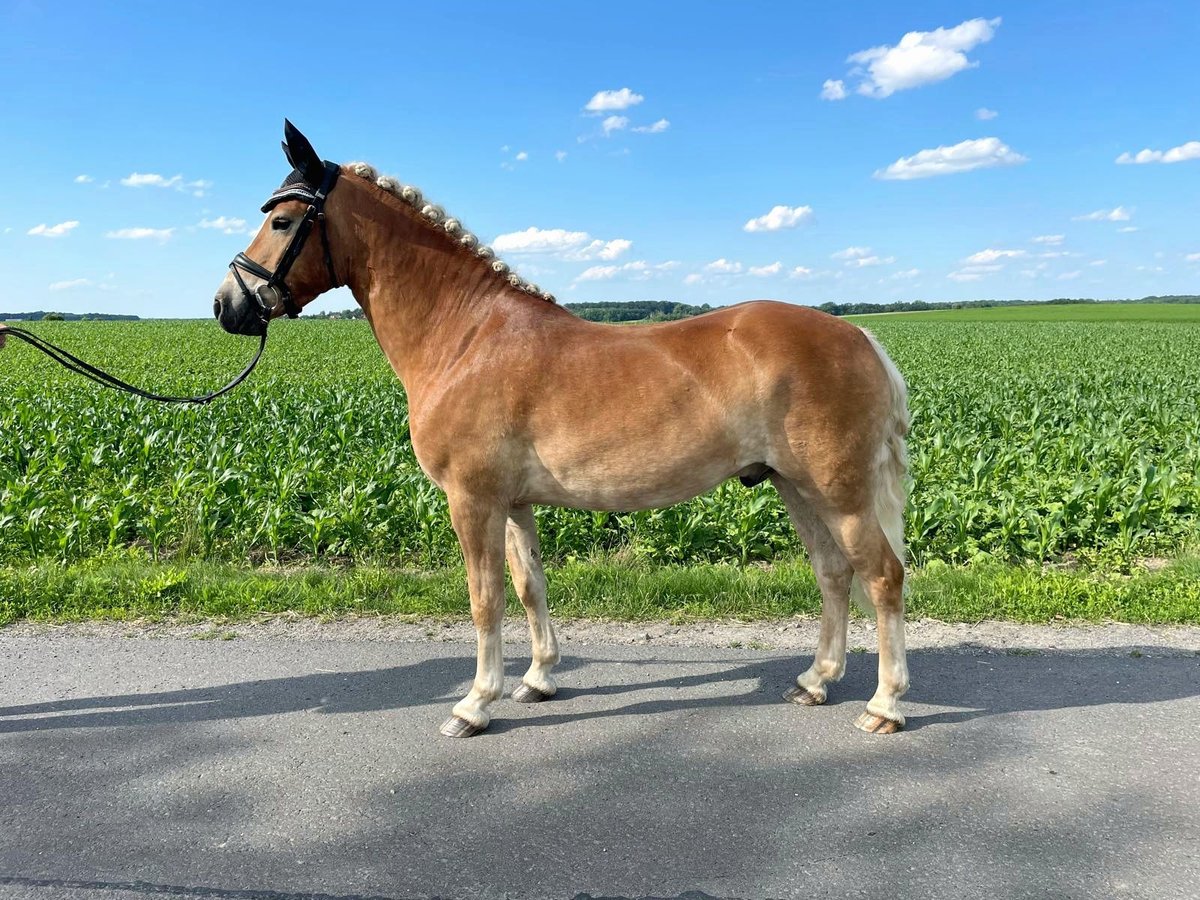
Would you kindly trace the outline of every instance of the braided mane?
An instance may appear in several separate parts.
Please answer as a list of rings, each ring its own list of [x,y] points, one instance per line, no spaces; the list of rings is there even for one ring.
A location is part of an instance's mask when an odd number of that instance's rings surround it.
[[[488,261],[493,272],[514,288],[551,303],[556,303],[555,296],[511,271],[507,263],[497,257],[492,248],[479,242],[478,238],[463,226],[460,220],[448,216],[440,206],[426,202],[420,190],[414,186],[404,184],[392,176],[380,176],[375,168],[365,162],[354,162],[347,165],[348,170],[359,177],[369,180],[377,186],[408,204],[432,227],[441,230],[483,260]]]

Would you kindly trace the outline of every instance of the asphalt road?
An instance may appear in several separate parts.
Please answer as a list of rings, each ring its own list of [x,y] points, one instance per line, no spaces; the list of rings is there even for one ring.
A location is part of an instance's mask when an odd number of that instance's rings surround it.
[[[850,725],[873,688],[874,654],[852,654],[850,671],[824,708],[804,709],[779,702],[781,694],[808,659],[778,652],[690,647],[566,646],[559,698],[537,707],[500,701],[488,733],[462,742],[438,737],[437,728],[474,669],[469,644],[324,640],[61,637],[0,632],[0,898],[134,898],[140,895],[223,898],[681,897],[1075,897],[1196,898],[1200,888],[1200,657],[1046,651],[1032,655],[946,649],[913,652],[908,731],[892,737],[863,735]],[[510,690],[528,661],[510,651]]]

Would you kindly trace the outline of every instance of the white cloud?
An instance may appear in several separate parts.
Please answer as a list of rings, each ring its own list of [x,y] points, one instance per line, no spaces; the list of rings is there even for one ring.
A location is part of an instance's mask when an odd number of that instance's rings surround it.
[[[1137,164],[1160,163],[1169,164],[1200,159],[1200,141],[1190,141],[1165,151],[1145,149],[1135,154],[1124,152],[1114,161],[1118,164]]]
[[[972,140],[966,140],[954,145],[923,150],[909,157],[902,157],[885,169],[875,171],[874,177],[886,180],[906,180],[965,172],[983,168],[1014,165],[1026,162],[1028,158],[1016,152],[994,136]]]
[[[84,278],[73,279],[55,282],[48,285],[48,290],[55,292],[77,288],[90,286],[94,283],[90,279]]]
[[[627,251],[632,247],[632,241],[625,239],[616,239],[605,241],[596,239],[590,242],[587,246],[568,252],[564,257],[569,260],[582,261],[595,259],[606,260],[614,260]]]
[[[835,101],[844,99],[847,95],[843,80],[828,79],[822,84],[821,98],[826,100]]]
[[[86,174],[82,174],[74,177],[74,183],[81,184],[92,183],[94,180],[92,176]]]
[[[1129,221],[1132,213],[1121,205],[1110,210],[1100,209],[1090,213],[1073,217],[1073,221]]]
[[[753,266],[749,267],[748,272],[750,275],[760,277],[768,277],[777,275],[782,272],[783,266],[781,262],[778,261],[764,266]]]
[[[703,271],[711,273],[730,274],[740,273],[743,269],[741,262],[731,261],[724,258],[720,258],[703,266]]]
[[[146,187],[171,188],[183,192],[190,191],[195,197],[203,197],[207,189],[212,186],[212,182],[201,179],[186,182],[181,174],[169,177],[154,173],[142,173],[134,172],[126,177],[119,180],[122,185],[135,188]]]
[[[897,272],[891,275],[890,278],[900,280],[912,279],[920,275],[921,270],[913,267],[912,269],[904,270]]]
[[[1185,260],[1189,262],[1200,262],[1200,252],[1195,253],[1185,254]]]
[[[1103,266],[1107,264],[1107,259],[1097,259],[1088,263],[1088,266],[1093,267],[1098,267]]]
[[[41,236],[49,238],[59,238],[67,235],[80,224],[78,220],[72,220],[49,226],[45,224],[40,224],[30,229],[26,234]]]
[[[561,252],[575,248],[587,242],[591,237],[587,232],[577,231],[567,231],[563,229],[540,229],[532,226],[522,231],[499,235],[492,243],[493,249],[499,253],[550,253]]]
[[[618,90],[604,90],[597,92],[585,106],[585,110],[594,113],[626,109],[639,104],[644,100],[644,96],[631,91],[627,86]]]
[[[130,176],[120,179],[121,184],[128,187],[142,187],[149,186],[165,188],[169,188],[182,185],[183,179],[181,175],[176,175],[168,178],[159,174],[133,172]]]
[[[883,45],[854,53],[846,60],[854,65],[848,75],[861,79],[856,89],[859,94],[881,99],[901,91],[944,80],[979,63],[967,59],[966,53],[978,45],[990,41],[1001,22],[1000,17],[988,20],[979,18],[965,21],[951,28],[940,28],[927,32],[907,32],[896,45]]]
[[[170,238],[175,230],[174,228],[159,229],[140,227],[113,230],[105,234],[107,238],[116,239],[139,240],[157,240],[163,243]]]
[[[988,121],[996,118],[999,114],[994,110],[984,107],[979,107],[974,114],[975,118],[980,121]]]
[[[517,254],[554,254],[569,260],[579,261],[594,260],[613,260],[630,249],[633,242],[626,239],[601,240],[592,238],[587,232],[558,229],[542,229],[531,227],[526,230],[500,235],[492,242],[492,246],[498,253]]]
[[[861,257],[847,261],[845,265],[851,267],[870,267],[894,263],[896,259],[894,256],[882,257],[873,255],[871,256]]]
[[[683,280],[683,284],[688,285],[696,285],[704,282],[704,277],[697,273],[690,273]]]
[[[971,255],[964,260],[969,264],[983,264],[995,262],[996,260],[1008,258],[1018,258],[1026,256],[1026,251],[1022,250],[993,249],[989,248]]]
[[[1056,246],[1062,243],[1066,235],[1058,234],[1049,234],[1032,237],[1030,242],[1039,244]]]
[[[631,130],[638,133],[646,133],[650,134],[661,133],[667,130],[670,126],[670,122],[666,118],[662,118],[648,126],[636,126]]]
[[[1079,270],[1063,273],[1058,276],[1058,280],[1072,280],[1077,278],[1083,273]]]
[[[555,157],[557,161],[561,163],[567,158],[568,154],[567,152],[562,150],[555,151]]]
[[[586,281],[609,280],[616,276],[621,271],[621,267],[614,265],[608,265],[606,266],[593,266],[583,271],[580,275],[576,277],[575,281],[579,282]]]
[[[831,254],[831,258],[842,260],[846,266],[860,268],[888,264],[895,262],[895,256],[883,257],[873,254],[871,247],[852,246]]]
[[[743,227],[744,231],[753,233],[779,230],[785,228],[791,228],[796,226],[812,217],[813,211],[809,205],[792,207],[784,205],[776,205],[766,214],[747,221]]]
[[[960,282],[975,281],[1002,270],[1004,266],[999,263],[993,262],[989,263],[979,263],[963,266],[956,271],[949,273],[947,277],[952,280]]]
[[[222,231],[225,234],[253,233],[248,227],[245,219],[234,217],[219,216],[213,219],[203,219],[199,222],[197,227]]]
[[[796,266],[788,273],[788,277],[800,279],[812,277],[817,274],[810,268],[802,266]]]
[[[620,275],[630,276],[634,280],[646,280],[663,274],[678,267],[679,263],[673,260],[657,264],[650,264],[643,260],[638,260],[620,265],[594,266],[587,269],[575,278],[575,282],[589,281],[610,280]]]
[[[1136,226],[1126,226],[1118,229],[1118,233],[1130,233],[1138,231],[1140,229]]]
[[[607,137],[613,132],[625,129],[629,123],[629,119],[623,116],[613,115],[605,118],[601,124],[602,130]]]
[[[528,153],[525,151],[520,151],[515,155],[515,160],[520,161],[524,161],[528,159]]]

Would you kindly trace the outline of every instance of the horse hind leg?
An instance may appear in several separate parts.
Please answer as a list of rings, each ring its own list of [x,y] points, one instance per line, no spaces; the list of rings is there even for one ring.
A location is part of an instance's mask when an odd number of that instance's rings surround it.
[[[830,531],[853,568],[857,581],[853,589],[862,591],[875,609],[879,647],[878,685],[875,693],[855,723],[859,729],[873,733],[891,733],[904,728],[905,719],[898,709],[898,700],[909,688],[909,675],[906,660],[904,624],[904,566],[875,512],[839,516],[828,522]]]
[[[785,700],[803,706],[823,705],[827,698],[827,684],[840,680],[845,671],[849,592],[854,571],[825,525],[793,485],[781,476],[773,474],[772,481],[781,496],[790,518],[806,547],[822,597],[822,611],[818,644],[811,666],[796,678],[796,684],[783,695]]]
[[[514,587],[526,611],[531,630],[532,662],[520,685],[512,692],[512,698],[518,702],[531,703],[547,700],[557,692],[557,685],[550,671],[560,658],[556,635],[549,617],[546,595],[547,587],[541,560],[539,541],[531,506],[514,508],[510,513],[506,529],[506,554]]]

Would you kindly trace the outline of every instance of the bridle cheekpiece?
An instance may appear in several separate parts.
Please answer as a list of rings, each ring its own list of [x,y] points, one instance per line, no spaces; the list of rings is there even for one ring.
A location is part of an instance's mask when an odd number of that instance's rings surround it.
[[[315,191],[298,170],[294,171],[270,197],[262,207],[262,212],[267,213],[280,203],[291,200],[305,201],[309,205],[294,234],[273,272],[251,259],[241,252],[234,257],[229,267],[244,296],[251,305],[257,308],[260,320],[266,326],[273,312],[281,305],[289,318],[296,318],[302,309],[295,301],[286,284],[286,277],[302,250],[315,222],[319,225],[325,262],[332,289],[341,286],[333,263],[327,231],[324,206],[340,175],[340,166],[324,160],[324,172],[321,184]],[[252,291],[243,279],[239,269],[265,280]]]

